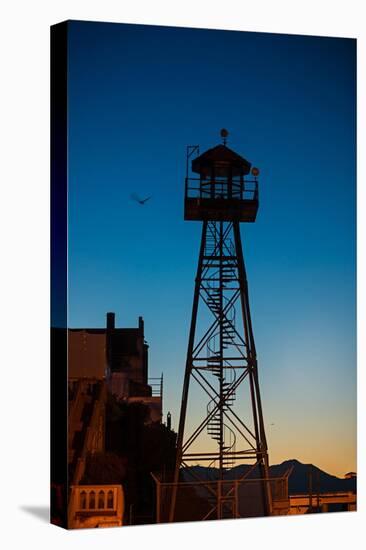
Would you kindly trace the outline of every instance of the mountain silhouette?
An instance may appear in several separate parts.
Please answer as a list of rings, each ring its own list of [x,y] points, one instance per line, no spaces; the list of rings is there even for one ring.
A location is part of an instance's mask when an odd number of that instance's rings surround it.
[[[304,464],[295,459],[285,461],[280,464],[270,466],[269,471],[270,476],[275,478],[283,476],[291,467],[292,471],[289,478],[289,495],[309,493],[309,472],[311,466],[312,472],[312,490],[314,494],[318,493],[337,492],[356,492],[356,478],[347,479],[341,478],[328,474],[312,464]],[[213,481],[218,479],[218,470],[215,468],[210,468],[199,466],[193,466],[191,469],[194,475],[205,481]],[[250,470],[251,466],[243,464],[229,470],[225,473],[225,479],[238,479]],[[185,481],[194,481],[194,479],[187,469],[182,469],[182,475]],[[254,479],[260,477],[258,467],[248,475],[248,479]]]

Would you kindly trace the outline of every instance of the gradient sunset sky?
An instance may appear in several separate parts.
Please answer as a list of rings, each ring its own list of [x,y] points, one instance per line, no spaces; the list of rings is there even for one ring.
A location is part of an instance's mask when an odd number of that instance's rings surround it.
[[[219,132],[223,126],[230,131],[228,145],[260,169],[260,206],[256,224],[242,224],[242,231],[270,461],[274,464],[292,458],[311,463],[339,477],[356,468],[356,231],[355,149],[356,41],[347,39],[96,23],[70,22],[69,31],[69,327],[104,327],[106,311],[116,311],[117,327],[136,327],[139,314],[145,318],[145,335],[150,347],[150,377],[164,373],[164,413],[172,411],[173,427],[177,429],[201,226],[199,222],[183,222],[183,201],[186,144],[200,144],[201,152],[220,143]],[[153,198],[142,207],[130,198],[132,192]],[[197,415],[199,403],[190,408]]]

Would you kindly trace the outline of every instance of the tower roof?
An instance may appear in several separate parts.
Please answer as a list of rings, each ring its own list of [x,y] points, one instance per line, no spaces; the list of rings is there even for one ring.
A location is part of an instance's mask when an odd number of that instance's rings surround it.
[[[206,172],[208,168],[216,164],[220,164],[231,165],[233,169],[233,175],[237,175],[241,173],[245,175],[249,173],[251,165],[252,164],[222,143],[206,151],[192,161],[192,171],[198,173]]]

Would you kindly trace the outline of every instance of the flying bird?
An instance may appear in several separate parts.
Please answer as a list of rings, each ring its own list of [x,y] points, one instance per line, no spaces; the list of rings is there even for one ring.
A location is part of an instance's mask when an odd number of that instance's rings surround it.
[[[131,198],[140,204],[143,205],[152,197],[150,196],[149,196],[143,199],[140,198],[137,194],[133,193],[132,195],[131,193]]]

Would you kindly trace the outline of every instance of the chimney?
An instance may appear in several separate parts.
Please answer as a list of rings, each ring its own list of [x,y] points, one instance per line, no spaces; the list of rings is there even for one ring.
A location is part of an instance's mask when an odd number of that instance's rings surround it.
[[[107,312],[106,317],[107,326],[107,330],[110,330],[115,328],[115,313],[113,312]]]
[[[142,336],[144,336],[144,322],[142,316],[139,316],[138,321],[138,327]]]

